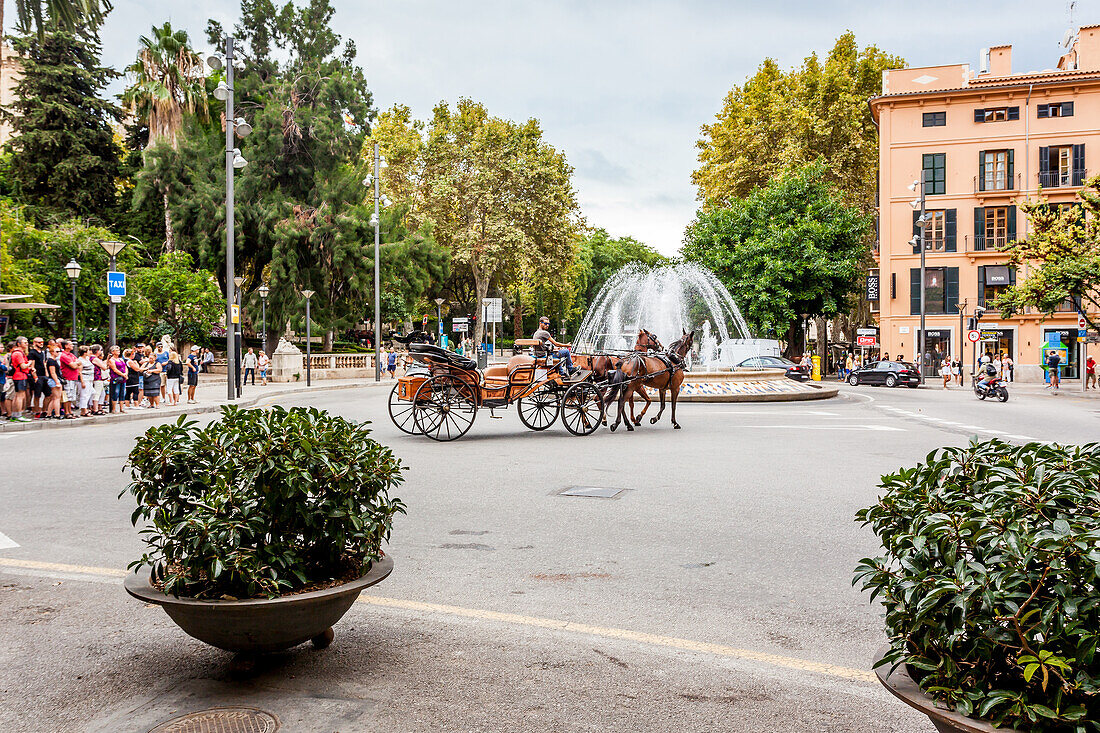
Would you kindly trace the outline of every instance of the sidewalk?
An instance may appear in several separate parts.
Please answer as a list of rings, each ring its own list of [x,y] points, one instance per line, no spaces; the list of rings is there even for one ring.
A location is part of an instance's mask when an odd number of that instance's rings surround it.
[[[196,395],[202,401],[198,404],[181,404],[176,406],[153,409],[129,409],[125,413],[69,420],[36,420],[24,423],[18,423],[0,419],[0,433],[35,430],[77,428],[99,424],[151,419],[161,420],[165,418],[216,412],[224,405],[233,404],[243,407],[250,407],[265,399],[304,392],[359,388],[392,388],[393,380],[386,380],[376,383],[373,379],[363,380],[331,380],[317,381],[309,388],[302,383],[272,383],[265,386],[244,386],[241,398],[230,403],[225,394],[226,379],[222,378],[202,379]],[[215,394],[220,395],[220,399],[208,399]]]
[[[1087,392],[1081,390],[1081,381],[1075,380],[1063,380],[1060,388],[1055,395],[1059,398],[1069,398],[1093,400],[1100,400],[1100,389],[1090,388]],[[1028,383],[1010,382],[1007,386],[1011,392],[1016,391],[1022,394],[1040,395],[1045,394],[1055,396],[1051,390],[1047,389],[1045,383]]]

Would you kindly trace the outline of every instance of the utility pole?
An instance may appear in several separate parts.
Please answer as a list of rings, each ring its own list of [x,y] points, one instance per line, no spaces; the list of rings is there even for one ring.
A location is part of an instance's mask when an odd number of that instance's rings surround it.
[[[374,254],[374,293],[375,369],[375,381],[379,382],[381,378],[381,365],[380,361],[381,345],[380,304],[380,227],[379,210],[380,188],[380,164],[379,145],[377,140],[374,144],[374,213],[373,220],[375,233]]]
[[[236,333],[233,318],[235,300],[235,223],[234,200],[234,126],[234,38],[230,35],[226,39],[225,61],[226,77],[228,92],[225,100],[226,168],[226,326],[227,352],[227,396],[231,403],[237,397],[237,388],[234,377],[236,373]]]

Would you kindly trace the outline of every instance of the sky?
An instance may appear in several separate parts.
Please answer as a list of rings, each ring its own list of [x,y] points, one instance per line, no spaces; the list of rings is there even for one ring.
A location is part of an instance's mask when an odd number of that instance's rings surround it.
[[[714,119],[728,90],[751,76],[765,57],[773,57],[785,68],[797,65],[811,52],[826,53],[838,35],[852,29],[860,46],[874,45],[905,58],[910,66],[977,62],[980,48],[1012,43],[1014,72],[1054,67],[1064,32],[1070,25],[1069,3],[1062,0],[924,0],[918,3],[893,0],[795,0],[764,2],[736,0],[334,0],[336,31],[354,40],[378,109],[406,103],[418,118],[427,118],[435,103],[468,97],[485,103],[493,115],[518,120],[538,118],[548,142],[564,152],[575,169],[574,184],[588,226],[605,228],[615,236],[631,235],[667,254],[675,254],[698,205],[691,175],[696,166],[700,127]],[[240,5],[232,0],[113,0],[115,8],[102,31],[105,64],[121,69],[133,60],[139,36],[166,20],[189,31],[196,47],[206,51],[204,28],[208,17],[232,26]],[[1074,13],[1075,25],[1100,24],[1100,0],[1078,0]],[[14,0],[6,0],[8,18],[14,17]]]

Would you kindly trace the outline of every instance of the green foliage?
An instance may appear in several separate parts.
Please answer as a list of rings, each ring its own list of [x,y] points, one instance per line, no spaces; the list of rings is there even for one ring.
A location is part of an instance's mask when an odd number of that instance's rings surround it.
[[[155,323],[158,319],[168,326],[177,345],[184,336],[207,335],[216,324],[224,323],[225,301],[212,272],[204,270],[194,270],[191,256],[182,252],[169,252],[162,255],[156,267],[138,269],[131,276],[133,295],[145,313],[152,314]]]
[[[876,504],[857,513],[857,520],[871,526],[884,545],[885,556],[861,560],[854,579],[884,605],[890,649],[883,664],[907,664],[924,690],[956,711],[1022,730],[1076,733],[1100,730],[1100,661],[1095,654],[1100,635],[1100,444],[1075,447],[1032,443],[1020,446],[994,440],[959,448],[946,448],[929,454],[925,462],[883,477],[884,494]]]
[[[1006,319],[1030,307],[1049,315],[1071,298],[1079,300],[1083,305],[1081,309],[1091,328],[1100,329],[1096,314],[1100,309],[1100,175],[1089,180],[1079,194],[1082,201],[1079,206],[1049,206],[1045,198],[1027,200],[1020,205],[1030,221],[1026,240],[1009,242],[1005,248],[1018,272],[1026,272],[1026,276],[999,296],[993,305]]]
[[[61,30],[71,33],[78,33],[92,38],[112,8],[110,0],[15,0],[15,7],[17,14],[17,29],[21,34],[28,35],[34,30],[41,40],[47,30]]]
[[[597,295],[608,279],[624,266],[635,263],[651,266],[666,263],[668,259],[647,245],[631,237],[612,238],[605,229],[597,228],[581,240],[577,258],[576,286],[579,294],[580,308],[582,314]]]
[[[131,521],[145,520],[150,525],[141,531],[149,550],[129,567],[149,565],[167,593],[204,598],[234,598],[269,597],[313,583],[340,577],[350,566],[362,572],[383,555],[382,543],[389,538],[394,514],[404,513],[404,504],[388,493],[403,480],[403,466],[390,450],[372,439],[366,423],[358,423],[311,408],[248,410],[223,406],[222,417],[204,428],[183,416],[175,423],[152,427],[138,439],[128,458],[132,479],[129,490],[138,502]]]
[[[866,235],[872,221],[855,206],[847,204],[827,179],[827,171],[822,161],[789,172],[753,191],[745,198],[732,200],[728,208],[702,209],[687,230],[683,251],[684,258],[710,268],[732,294],[756,334],[772,331],[790,336],[797,329],[803,315],[832,317],[846,309],[857,288],[856,277],[867,254]]]
[[[151,37],[142,36],[139,40],[140,48],[135,61],[126,70],[131,77],[131,83],[121,98],[128,111],[142,121],[148,130],[147,144],[153,145],[163,137],[173,144],[187,114],[195,114],[201,119],[206,117],[208,99],[206,91],[202,57],[191,49],[187,31],[173,29],[168,21],[160,27],[153,26]]]
[[[51,32],[40,38],[36,36],[16,38],[13,42],[14,49],[23,56],[23,74],[15,88],[15,100],[3,117],[13,125],[13,136],[6,146],[11,153],[10,176],[18,200],[40,208],[43,213],[60,220],[75,216],[101,221],[116,205],[116,181],[120,171],[119,149],[110,123],[121,118],[121,109],[99,96],[108,83],[119,75],[111,69],[98,66],[99,46],[96,40],[81,40],[65,32]]]
[[[790,169],[823,157],[828,163],[828,180],[843,193],[845,200],[870,210],[874,205],[878,164],[878,136],[867,105],[867,99],[881,93],[881,71],[906,65],[903,59],[885,53],[873,45],[860,49],[852,32],[841,35],[823,63],[815,54],[806,58],[801,67],[784,73],[774,59],[767,58],[753,77],[730,91],[714,123],[703,127],[704,138],[698,142],[700,167],[692,175],[700,199],[716,207],[727,206]]]

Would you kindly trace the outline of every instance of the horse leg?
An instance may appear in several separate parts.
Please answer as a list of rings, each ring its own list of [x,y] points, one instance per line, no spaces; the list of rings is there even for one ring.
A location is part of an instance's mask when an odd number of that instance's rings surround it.
[[[658,413],[651,419],[651,424],[656,424],[662,416],[665,409],[666,401],[665,395],[666,387],[664,386],[658,388],[660,398],[660,405]]]
[[[635,426],[640,426],[645,415],[652,403],[652,399],[646,390],[644,382],[638,382],[634,388],[634,392],[640,394],[645,401],[645,404],[641,411],[634,420]]]
[[[671,419],[674,429],[681,429],[681,427],[676,420],[676,404],[679,390],[683,380],[683,375],[678,375],[680,379],[673,380],[671,387]]]

